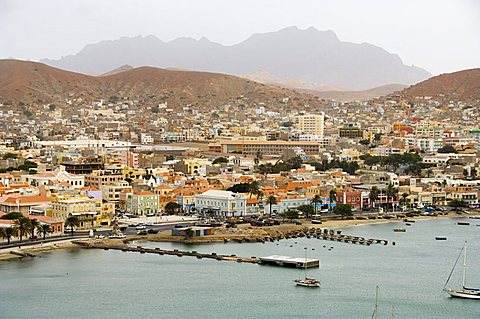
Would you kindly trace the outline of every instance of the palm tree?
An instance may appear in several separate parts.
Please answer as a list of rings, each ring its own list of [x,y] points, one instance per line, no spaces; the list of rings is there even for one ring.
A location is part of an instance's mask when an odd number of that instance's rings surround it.
[[[17,234],[18,234],[18,229],[14,227],[10,227],[6,228],[4,232],[5,232],[5,237],[7,240],[7,244],[11,244],[10,243],[11,238]]]
[[[378,198],[379,195],[379,191],[377,187],[376,186],[372,186],[369,193],[369,199],[372,204],[373,207],[375,203],[375,202]]]
[[[20,241],[24,240],[23,239],[23,236],[26,235],[27,232],[29,227],[30,221],[30,219],[26,217],[21,217],[15,221],[14,224],[17,229],[18,229],[19,233]]]
[[[254,194],[258,194],[260,190],[260,187],[257,181],[252,181],[248,186],[248,190],[250,195],[248,196],[250,197]]]
[[[313,206],[315,216],[317,213],[317,204],[323,204],[323,202],[320,196],[320,194],[319,196],[318,194],[314,196],[311,201],[312,206]]]
[[[330,203],[329,208],[331,212],[333,206],[331,205],[336,202],[337,194],[335,189],[331,189],[333,190],[330,190],[329,195],[329,199]]]
[[[45,240],[47,234],[52,232],[50,225],[46,224],[41,224],[37,226],[37,231],[39,234],[43,234],[43,240]]]
[[[70,227],[71,231],[71,236],[73,236],[74,228],[74,227],[78,227],[80,223],[79,218],[76,216],[70,215],[72,216],[67,217],[66,221],[65,222],[65,226],[66,228]]]
[[[404,206],[408,204],[407,203],[408,193],[404,193],[403,192],[402,197],[400,200],[402,201],[402,203]]]
[[[387,202],[388,204],[388,198],[392,198],[392,209],[394,206],[394,198],[396,195],[398,191],[393,185],[394,184],[389,183],[386,190]]]
[[[28,227],[28,232],[31,234],[32,240],[35,236],[35,231],[40,225],[39,221],[36,219],[30,219],[30,221]]]
[[[266,202],[269,206],[269,214],[271,217],[272,213],[272,205],[278,204],[277,203],[277,201],[274,195],[270,195],[269,197],[268,195]]]

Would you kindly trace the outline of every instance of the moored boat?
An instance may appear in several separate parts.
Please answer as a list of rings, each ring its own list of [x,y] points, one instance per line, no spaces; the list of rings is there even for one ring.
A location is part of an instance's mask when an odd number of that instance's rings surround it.
[[[320,286],[320,281],[317,280],[317,279],[309,277],[307,277],[307,247],[304,247],[305,251],[305,264],[304,262],[305,277],[302,279],[298,279],[294,280],[297,286],[309,287],[314,288],[319,288]]]
[[[406,229],[404,228],[394,228],[394,230],[393,228],[394,232],[406,232]]]
[[[463,269],[462,289],[456,289],[446,288],[447,285],[451,277],[459,259],[461,255],[462,251],[460,253],[448,278],[443,290],[445,291],[452,297],[468,299],[480,300],[480,288],[476,288],[466,287],[466,279],[467,257],[467,242],[465,241],[463,249],[464,256]]]
[[[457,222],[457,225],[470,225],[470,223],[468,222]]]
[[[447,237],[443,236],[436,236],[435,239],[438,240],[447,240]]]

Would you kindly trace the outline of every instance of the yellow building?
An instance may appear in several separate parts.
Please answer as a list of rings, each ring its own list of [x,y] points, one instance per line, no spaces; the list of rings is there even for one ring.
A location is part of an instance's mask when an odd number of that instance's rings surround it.
[[[70,216],[77,216],[79,220],[79,225],[78,229],[83,230],[92,229],[104,226],[110,226],[110,218],[113,217],[115,207],[113,203],[102,203],[102,199],[96,199],[85,196],[80,196],[72,197],[67,196],[63,197],[60,197],[53,201],[52,204],[51,217],[57,218],[65,221]]]

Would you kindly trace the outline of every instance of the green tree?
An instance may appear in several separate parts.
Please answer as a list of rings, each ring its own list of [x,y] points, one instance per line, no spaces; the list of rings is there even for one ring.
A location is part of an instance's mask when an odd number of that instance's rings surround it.
[[[235,193],[248,193],[250,188],[250,184],[248,183],[238,183],[226,189],[227,191],[231,191]]]
[[[4,233],[5,237],[7,240],[7,244],[11,244],[10,243],[11,238],[18,234],[18,229],[14,227],[9,227],[5,229]]]
[[[458,153],[458,151],[451,145],[446,145],[442,147],[437,150],[438,153]]]
[[[449,203],[449,206],[453,208],[454,208],[455,212],[458,208],[463,208],[468,206],[468,205],[465,201],[456,199],[452,199]]]
[[[269,214],[271,217],[272,213],[272,206],[278,203],[277,202],[275,195],[271,195],[267,197],[266,204],[269,205]]]
[[[376,186],[372,186],[369,193],[369,199],[372,204],[373,207],[375,203],[379,196],[379,190]]]
[[[252,181],[248,186],[249,197],[251,197],[253,195],[257,195],[260,191],[260,187],[257,181]]]
[[[80,224],[79,218],[76,216],[72,215],[68,217],[67,218],[65,222],[65,228],[67,228],[69,227],[71,232],[71,236],[73,236],[74,232],[74,228],[79,226]]]
[[[291,220],[300,218],[299,217],[299,213],[298,211],[293,209],[290,209],[286,211],[281,213],[280,215],[282,218],[286,218]]]
[[[16,159],[18,157],[17,154],[13,153],[10,153],[8,152],[4,154],[3,153],[2,158],[3,160],[12,159]]]
[[[166,210],[167,214],[172,215],[176,213],[174,212],[177,212],[180,207],[181,206],[177,203],[173,202],[168,202],[165,207],[165,212]]]
[[[0,218],[0,219],[13,220],[18,219],[24,217],[20,212],[11,212],[6,214],[1,217]]]
[[[408,193],[402,193],[400,200],[400,204],[404,206],[407,204],[407,199],[409,195]]]
[[[301,205],[296,208],[297,210],[302,212],[305,216],[307,219],[310,215],[314,214],[314,209],[312,205]]]
[[[371,142],[367,139],[362,139],[364,140],[360,140],[359,143],[360,144],[366,146],[368,146],[370,143]]]
[[[317,212],[317,204],[323,204],[323,202],[320,196],[320,195],[317,194],[312,198],[311,203],[313,207],[314,213],[316,216]]]
[[[29,222],[28,226],[28,230],[27,230],[30,235],[31,233],[32,240],[35,236],[35,232],[38,227],[40,224],[38,220],[36,219],[30,219]]]
[[[27,234],[30,222],[30,219],[25,217],[20,217],[19,219],[15,220],[14,224],[17,229],[18,229],[20,238],[20,241],[22,241],[24,236]]]
[[[225,157],[219,157],[215,159],[212,163],[213,164],[229,163],[228,162],[230,161]]]
[[[343,220],[344,218],[345,217],[349,217],[353,216],[352,209],[350,205],[346,204],[337,204],[334,208],[333,210],[333,214],[341,215],[342,217]]]
[[[258,165],[259,164],[261,159],[262,159],[262,153],[258,150],[256,153],[254,161],[255,165]]]
[[[45,240],[47,234],[53,232],[48,224],[41,224],[37,226],[37,231],[38,233],[43,235],[43,240]]]
[[[330,203],[329,208],[331,212],[332,210],[333,204],[336,202],[337,194],[335,189],[331,189],[333,190],[330,190],[329,195],[329,199]]]

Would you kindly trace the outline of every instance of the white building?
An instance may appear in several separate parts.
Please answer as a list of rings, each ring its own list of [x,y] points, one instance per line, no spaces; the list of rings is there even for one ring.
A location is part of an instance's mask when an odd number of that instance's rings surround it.
[[[230,191],[216,190],[209,190],[201,194],[195,196],[195,207],[197,211],[204,213],[211,212],[218,216],[245,216],[247,213],[247,199],[244,195],[235,193]]]
[[[43,173],[32,175],[25,175],[24,177],[26,182],[37,187],[42,185],[49,186],[63,186],[67,185],[67,184],[73,188],[78,189],[83,188],[85,183],[84,181],[85,177],[82,175],[71,174],[66,171],[64,166],[60,166],[57,170],[50,172]]]
[[[153,144],[154,142],[154,140],[152,136],[148,134],[142,133],[140,137],[140,140],[141,144]]]

